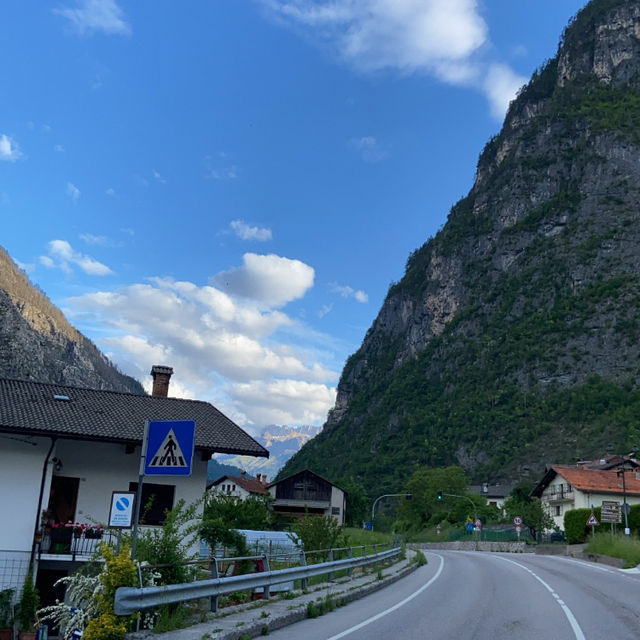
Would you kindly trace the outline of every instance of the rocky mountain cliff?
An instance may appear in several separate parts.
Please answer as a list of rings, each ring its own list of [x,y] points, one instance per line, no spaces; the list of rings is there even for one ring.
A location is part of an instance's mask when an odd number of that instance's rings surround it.
[[[17,266],[4,249],[0,246],[0,376],[91,388],[140,393],[145,393],[138,381],[119,372],[97,348],[94,344],[69,324],[62,312],[53,305],[44,294],[31,284],[27,276]]]
[[[373,493],[400,490],[405,479],[418,467],[461,464],[475,481],[519,480],[525,474],[537,475],[548,462],[566,462],[601,455],[608,444],[621,453],[640,443],[640,210],[640,0],[593,0],[575,17],[564,32],[556,56],[539,68],[511,105],[500,133],[489,141],[479,157],[475,182],[469,194],[454,206],[443,229],[409,257],[403,279],[390,287],[385,302],[359,350],[348,360],[340,380],[336,404],[322,432],[287,463],[281,476],[306,466],[330,478],[354,475]]]

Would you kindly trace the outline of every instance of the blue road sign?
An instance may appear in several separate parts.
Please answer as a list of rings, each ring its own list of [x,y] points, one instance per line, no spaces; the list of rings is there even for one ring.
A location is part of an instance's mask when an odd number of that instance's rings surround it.
[[[195,421],[149,421],[148,433],[144,471],[144,475],[156,475],[187,476],[191,475],[192,462],[194,449],[195,431]]]

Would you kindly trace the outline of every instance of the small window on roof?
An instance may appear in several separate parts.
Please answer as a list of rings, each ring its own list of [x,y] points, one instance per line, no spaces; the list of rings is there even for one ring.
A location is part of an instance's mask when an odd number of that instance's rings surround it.
[[[69,401],[71,400],[69,396],[61,394],[54,394],[54,399],[56,400],[65,401]]]

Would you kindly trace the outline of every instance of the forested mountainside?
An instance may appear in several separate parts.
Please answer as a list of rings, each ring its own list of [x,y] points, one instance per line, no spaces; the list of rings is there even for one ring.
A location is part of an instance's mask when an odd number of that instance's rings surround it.
[[[281,477],[306,466],[327,478],[356,477],[373,495],[401,489],[405,480],[418,466],[462,465],[474,481],[518,480],[528,470],[533,477],[549,462],[568,463],[602,454],[608,445],[624,453],[640,440],[640,0],[593,0],[572,20],[562,36],[557,55],[540,67],[510,106],[501,133],[490,140],[479,157],[475,182],[469,194],[453,207],[442,230],[408,257],[404,278],[391,286],[382,307],[358,351],[349,358],[341,375],[336,402],[320,435],[305,445],[280,472]]]
[[[62,313],[41,291],[32,285],[24,272],[19,269],[4,249],[0,246],[0,376],[91,388],[138,393],[145,393],[138,381],[119,372],[92,342],[71,326]]]

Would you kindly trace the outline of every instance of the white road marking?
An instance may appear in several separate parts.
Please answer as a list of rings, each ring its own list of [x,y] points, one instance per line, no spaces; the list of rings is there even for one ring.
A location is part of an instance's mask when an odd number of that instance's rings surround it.
[[[526,566],[512,560],[499,556],[495,556],[499,559],[513,564],[523,569],[529,573],[542,584],[549,591],[560,606],[565,614],[573,630],[576,640],[585,640],[585,637],[575,617],[569,608],[548,583],[547,583],[534,572]]]
[[[440,575],[444,565],[444,558],[437,554],[432,554],[439,558],[440,564],[438,569],[433,577],[426,583],[411,595],[388,609],[346,630],[327,639],[328,640],[337,640],[346,636],[374,622],[405,605],[419,595],[426,589],[433,584]]]

